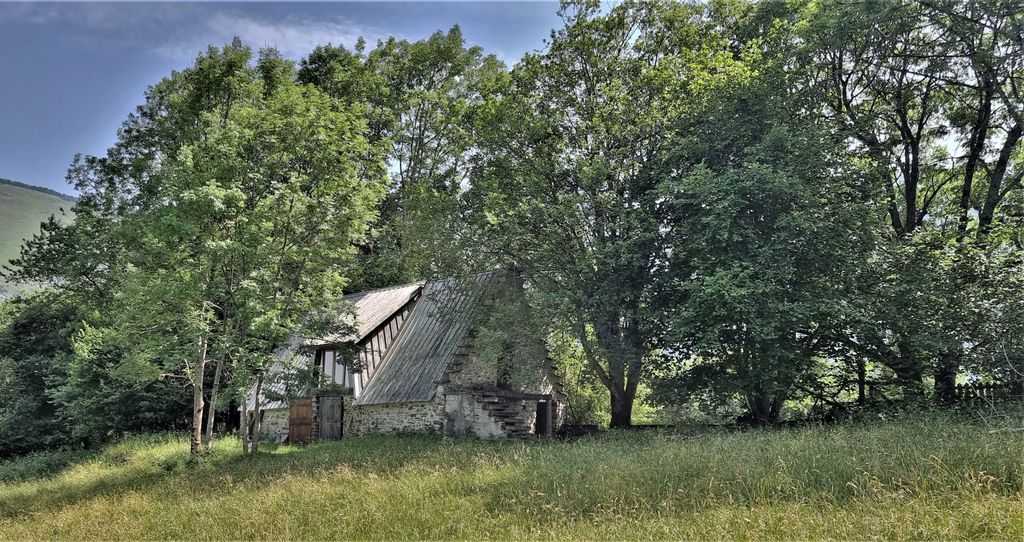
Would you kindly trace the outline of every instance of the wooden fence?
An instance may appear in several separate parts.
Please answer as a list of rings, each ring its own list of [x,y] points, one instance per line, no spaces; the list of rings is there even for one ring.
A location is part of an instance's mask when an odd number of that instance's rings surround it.
[[[960,384],[956,384],[956,396],[958,401],[971,403],[992,401],[1008,399],[1020,399],[1024,398],[1024,382],[1017,382],[1013,383],[982,383]]]

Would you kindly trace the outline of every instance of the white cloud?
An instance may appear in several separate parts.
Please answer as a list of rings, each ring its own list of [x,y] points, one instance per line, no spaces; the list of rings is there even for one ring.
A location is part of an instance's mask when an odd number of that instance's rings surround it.
[[[371,44],[388,34],[382,30],[357,24],[341,17],[319,18],[297,15],[277,17],[269,13],[248,13],[238,5],[191,3],[122,3],[118,2],[88,3],[8,3],[0,1],[0,24],[44,26],[53,25],[69,26],[87,30],[81,39],[121,41],[125,46],[136,46],[141,41],[148,44],[147,49],[160,56],[180,61],[189,61],[210,45],[219,46],[229,43],[235,35],[252,48],[275,47],[287,58],[297,60],[305,56],[317,45],[330,43],[351,46],[362,36]]]
[[[307,18],[291,17],[281,20],[271,20],[227,12],[216,12],[196,31],[184,32],[185,36],[154,47],[154,51],[162,56],[176,59],[191,58],[209,45],[220,45],[228,43],[237,35],[244,43],[254,48],[275,47],[287,58],[297,60],[306,55],[317,45],[328,44],[352,46],[361,36],[371,43],[384,33],[369,28],[361,27],[345,20],[315,20]]]

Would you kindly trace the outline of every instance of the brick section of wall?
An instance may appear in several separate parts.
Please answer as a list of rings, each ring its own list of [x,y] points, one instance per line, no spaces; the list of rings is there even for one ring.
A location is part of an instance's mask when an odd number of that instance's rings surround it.
[[[481,389],[493,389],[496,385],[498,377],[498,369],[497,362],[484,360],[469,346],[463,345],[460,349],[460,355],[449,367],[445,387],[450,400],[446,405],[446,434],[472,434],[482,437],[490,437],[498,426],[490,415],[477,405],[475,411],[469,404],[467,398],[463,398],[461,394]],[[565,399],[557,385],[554,367],[548,365],[550,360],[545,359],[537,364],[538,370],[534,379],[517,390],[527,393],[551,394],[559,404],[552,414],[552,426],[557,429],[562,424]],[[519,419],[530,428],[531,433],[535,431],[537,402],[533,400],[518,402]]]
[[[452,436],[469,434],[482,438],[504,437],[505,433],[500,425],[484,409],[474,396],[467,394],[447,394],[445,398],[445,433]]]

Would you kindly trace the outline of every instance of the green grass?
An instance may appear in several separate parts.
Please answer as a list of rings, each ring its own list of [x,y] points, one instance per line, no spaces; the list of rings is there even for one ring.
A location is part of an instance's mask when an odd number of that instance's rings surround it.
[[[796,429],[694,434],[614,433],[567,442],[492,442],[416,437],[354,438],[302,448],[283,446],[254,458],[242,458],[233,439],[218,440],[215,452],[199,463],[189,463],[186,442],[182,436],[160,435],[130,439],[83,458],[38,455],[0,464],[0,539],[436,539],[440,538],[723,539],[1024,539],[1024,444],[1021,433],[990,432],[991,427],[959,416],[905,416],[894,421]],[[1021,426],[1021,417],[1003,423]]]
[[[0,265],[4,264],[19,254],[21,242],[39,231],[40,223],[46,220],[52,215],[61,216],[60,209],[71,210],[72,202],[57,195],[7,183],[0,179]]]

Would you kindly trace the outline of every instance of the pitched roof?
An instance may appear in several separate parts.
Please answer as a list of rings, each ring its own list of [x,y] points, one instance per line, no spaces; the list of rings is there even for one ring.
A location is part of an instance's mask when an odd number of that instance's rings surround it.
[[[467,337],[474,315],[480,306],[486,291],[502,276],[499,272],[489,272],[468,277],[433,280],[425,283],[421,297],[382,360],[381,366],[356,401],[357,405],[381,404],[416,401],[428,401],[434,398],[438,383],[453,360],[458,348]]]
[[[328,345],[350,341],[359,342],[417,295],[418,299],[383,358],[377,371],[356,400],[357,405],[382,404],[433,400],[438,384],[471,330],[472,321],[487,294],[506,276],[501,272],[493,271],[465,277],[430,280],[353,294],[345,297],[356,304],[358,326],[355,334],[318,341],[313,345]],[[285,395],[284,385],[276,381],[279,373],[287,372],[284,361],[291,360],[290,365],[302,366],[312,361],[300,348],[301,338],[295,337],[291,346],[276,352],[279,359],[269,371],[273,376],[267,379],[261,399],[261,410],[288,408],[287,400],[269,400],[267,394]],[[253,386],[248,396],[248,408],[253,409],[256,391]]]

